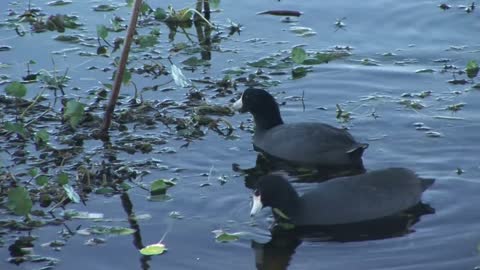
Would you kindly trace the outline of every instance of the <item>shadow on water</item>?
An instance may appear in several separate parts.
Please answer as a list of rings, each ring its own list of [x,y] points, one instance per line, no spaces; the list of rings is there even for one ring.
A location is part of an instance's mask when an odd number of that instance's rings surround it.
[[[141,234],[140,227],[136,219],[134,218],[135,216],[133,209],[133,205],[128,194],[126,193],[122,193],[121,198],[122,205],[128,217],[128,221],[130,228],[134,230],[133,237],[133,244],[136,249],[139,250],[145,247],[143,244]],[[151,256],[141,255],[140,260],[141,269],[144,270],[150,269],[150,265],[147,263],[151,260]]]
[[[271,240],[263,244],[252,239],[251,247],[254,251],[256,268],[260,270],[278,270],[287,269],[294,254],[296,249],[303,241],[316,242],[349,242],[375,240],[400,237],[413,232],[412,226],[420,221],[421,216],[435,213],[435,209],[429,205],[421,202],[409,209],[397,214],[379,219],[368,221],[349,224],[308,227],[303,227],[292,230],[285,230],[279,226],[274,226],[271,231]]]

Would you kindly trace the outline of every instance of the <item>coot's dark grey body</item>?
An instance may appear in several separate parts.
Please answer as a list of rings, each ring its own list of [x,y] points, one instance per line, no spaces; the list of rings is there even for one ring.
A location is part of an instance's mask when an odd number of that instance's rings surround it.
[[[307,226],[345,224],[365,221],[390,216],[414,206],[420,202],[423,191],[433,184],[434,180],[421,178],[410,170],[403,168],[390,168],[369,172],[361,175],[338,178],[319,184],[312,190],[299,197],[297,193],[286,179],[277,175],[266,175],[259,180],[256,195],[260,195],[261,207],[269,206],[278,209],[289,218],[288,221],[298,226]],[[259,210],[257,206],[252,208],[252,214]],[[274,212],[276,218],[282,218],[278,214]]]
[[[361,157],[368,144],[360,143],[356,142],[349,132],[323,123],[283,123],[278,106],[274,98],[266,91],[259,89],[247,89],[239,100],[235,102],[234,107],[241,112],[248,112],[252,113],[255,123],[255,133],[253,139],[253,143],[256,150],[263,152],[269,156],[290,162],[297,165],[305,165],[310,167],[345,168],[363,168]]]

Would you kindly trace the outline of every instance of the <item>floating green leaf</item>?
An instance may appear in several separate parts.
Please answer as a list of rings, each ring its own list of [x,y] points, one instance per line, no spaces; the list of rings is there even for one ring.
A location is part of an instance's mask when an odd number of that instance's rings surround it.
[[[19,98],[21,98],[25,96],[27,92],[27,90],[26,86],[21,83],[17,81],[12,82],[12,83],[5,87],[5,91],[7,94],[8,95],[13,96]]]
[[[307,55],[304,49],[300,47],[295,47],[292,49],[291,56],[294,62],[298,64],[302,64],[305,60],[307,57]]]
[[[190,21],[193,14],[193,12],[192,10],[188,8],[185,8],[172,13],[171,13],[167,20],[169,20],[173,22],[180,23]]]
[[[247,66],[248,65],[252,67],[259,68],[270,68],[273,66],[275,59],[272,57],[264,57],[266,58],[262,58],[256,61],[251,62],[247,62]]]
[[[144,1],[143,1],[141,6],[140,8],[140,12],[142,15],[146,15],[152,11],[152,8]]]
[[[155,255],[159,255],[164,253],[167,249],[164,244],[160,243],[156,243],[156,244],[149,245],[141,249],[140,252],[143,255],[150,256]]]
[[[213,230],[215,231],[211,231],[215,234],[215,238],[217,242],[225,243],[228,242],[237,241],[240,237],[239,238],[239,233],[227,233],[222,230]]]
[[[295,79],[299,79],[306,76],[306,74],[312,69],[300,66],[292,69],[292,78]]]
[[[424,108],[426,106],[421,103],[421,102],[414,100],[410,100],[404,99],[406,100],[401,100],[399,103],[406,106],[406,107],[411,108],[415,110],[420,110]]]
[[[13,132],[19,135],[24,139],[27,139],[28,137],[28,133],[25,127],[22,123],[15,123],[7,122],[5,123],[4,124],[4,128],[8,131]]]
[[[108,30],[106,26],[104,25],[97,25],[96,29],[97,31],[97,36],[101,38],[102,39],[106,39],[108,36]]]
[[[467,63],[466,70],[467,76],[471,79],[472,79],[477,76],[478,73],[480,69],[478,63],[476,61],[472,60]]]
[[[40,130],[35,133],[35,142],[39,145],[44,145],[48,143],[49,139],[49,133],[44,129]]]
[[[69,180],[68,174],[67,174],[64,172],[60,172],[57,177],[57,182],[61,185],[63,186],[64,185],[68,184]]]
[[[8,200],[7,207],[17,215],[22,215],[24,216],[31,212],[30,211],[32,207],[32,201],[28,192],[24,187],[17,187],[10,189],[8,192]]]
[[[164,21],[167,17],[167,15],[164,9],[160,8],[156,8],[154,12],[154,16],[155,20],[162,21]]]
[[[84,211],[80,211],[69,209],[71,210],[65,210],[62,214],[62,216],[66,219],[85,219],[100,220],[104,218],[104,214],[100,213],[92,213]]]
[[[39,172],[37,168],[31,168],[28,172],[28,174],[32,177],[36,177],[38,175],[38,171]]]
[[[67,102],[66,108],[64,113],[64,117],[69,120],[69,122],[72,128],[76,128],[76,127],[80,122],[82,119],[84,115],[84,110],[85,106],[84,104],[74,100],[71,100]]]
[[[48,184],[49,179],[47,175],[38,175],[35,179],[35,183],[40,186],[44,186],[44,185]]]
[[[132,76],[132,74],[129,70],[125,70],[122,78],[122,83],[125,85],[129,84],[131,80]]]
[[[447,106],[446,110],[449,110],[455,112],[460,111],[465,105],[465,103],[457,103],[459,104],[455,104]]]
[[[136,232],[136,230],[129,228],[122,227],[116,226],[95,226],[88,229],[89,232],[95,234],[104,234],[123,235],[128,235],[132,234]]]
[[[151,196],[153,196],[165,194],[167,189],[175,185],[175,182],[171,181],[173,180],[164,179],[160,179],[153,182],[150,187],[150,192]]]
[[[303,64],[306,65],[316,65],[320,64],[327,63],[334,60],[348,56],[349,56],[349,53],[342,51],[334,51],[330,52],[318,52],[313,55],[313,57],[310,57],[304,60]]]
[[[140,48],[146,48],[155,46],[158,42],[158,36],[156,35],[151,34],[149,35],[142,35],[137,37],[136,42],[138,45],[139,43]]]
[[[189,58],[183,61],[182,60],[182,64],[193,67],[198,66],[209,65],[209,62],[205,60],[197,58],[198,57],[193,56]]]
[[[65,190],[67,196],[71,201],[75,203],[79,203],[80,201],[80,197],[77,192],[73,189],[73,187],[67,184],[68,185],[63,185],[63,189]]]

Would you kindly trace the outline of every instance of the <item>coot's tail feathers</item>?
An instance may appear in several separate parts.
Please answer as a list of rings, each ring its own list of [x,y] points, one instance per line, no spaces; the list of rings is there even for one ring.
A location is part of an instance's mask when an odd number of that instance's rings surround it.
[[[423,191],[424,191],[430,187],[431,186],[432,186],[435,181],[435,179],[431,178],[420,178]]]
[[[365,143],[359,143],[350,149],[345,153],[349,154],[352,157],[357,158],[361,157],[364,151],[364,150],[368,148],[369,144]]]

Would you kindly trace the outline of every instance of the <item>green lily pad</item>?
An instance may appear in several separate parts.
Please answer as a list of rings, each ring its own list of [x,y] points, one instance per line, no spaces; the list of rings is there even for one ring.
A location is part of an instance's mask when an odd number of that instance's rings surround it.
[[[17,187],[10,189],[8,192],[8,198],[7,207],[17,215],[21,215],[25,216],[25,215],[29,214],[33,204],[30,196],[28,190],[23,187]]]
[[[35,183],[40,186],[44,186],[44,185],[48,184],[49,180],[48,176],[46,175],[38,175],[35,179]]]
[[[66,108],[64,113],[64,117],[69,120],[69,122],[72,128],[76,128],[77,126],[83,118],[85,105],[84,104],[74,100],[71,100],[67,102]]]
[[[28,137],[28,133],[25,127],[22,123],[15,123],[8,122],[4,123],[4,128],[8,131],[13,132],[17,134],[23,138],[23,139],[27,139]]]
[[[5,86],[5,91],[7,94],[8,95],[13,96],[19,98],[21,98],[25,96],[27,92],[27,90],[26,86],[21,83],[17,81],[14,81],[6,87]]]
[[[136,43],[142,48],[154,47],[159,41],[158,40],[158,36],[150,34],[151,35],[141,35],[136,38]]]
[[[46,145],[49,141],[50,136],[49,135],[48,131],[44,129],[41,129],[35,133],[35,142],[39,145]]]
[[[305,60],[307,58],[307,54],[303,48],[299,47],[295,47],[292,49],[291,56],[293,61],[298,64],[302,64]]]
[[[101,39],[106,39],[108,36],[108,28],[104,25],[97,25],[97,27],[96,28],[98,37],[103,38]]]
[[[57,177],[57,182],[61,185],[63,186],[64,185],[68,184],[69,180],[68,174],[67,174],[64,172],[60,172]]]
[[[140,252],[143,255],[150,256],[154,255],[158,255],[162,254],[168,250],[163,243],[157,243],[155,244],[149,245],[141,249]]]
[[[151,184],[150,191],[151,196],[154,196],[161,195],[165,194],[167,189],[175,185],[176,183],[171,180],[167,179],[160,179],[155,181]]]

